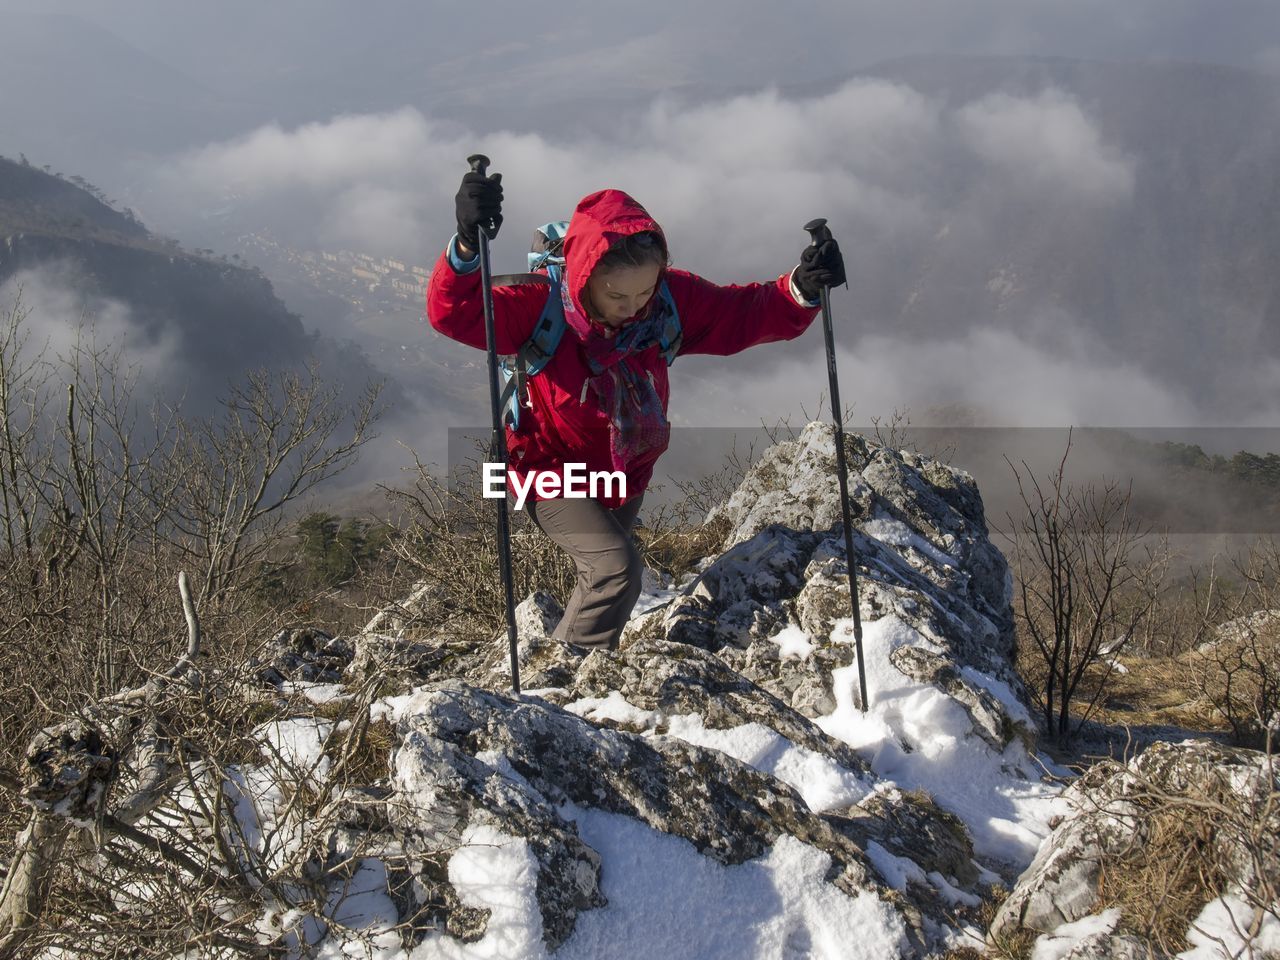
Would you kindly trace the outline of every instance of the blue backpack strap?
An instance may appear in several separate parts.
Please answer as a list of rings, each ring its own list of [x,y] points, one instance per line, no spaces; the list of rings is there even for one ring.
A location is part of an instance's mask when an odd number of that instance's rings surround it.
[[[503,383],[500,405],[504,412],[504,419],[514,431],[519,429],[519,408],[530,406],[527,389],[527,378],[540,372],[552,359],[567,327],[558,281],[552,281],[548,297],[538,321],[530,336],[515,355],[501,358],[500,367]]]

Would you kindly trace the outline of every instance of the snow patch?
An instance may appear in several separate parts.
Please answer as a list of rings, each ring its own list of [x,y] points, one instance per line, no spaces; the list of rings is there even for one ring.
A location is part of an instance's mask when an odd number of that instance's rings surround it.
[[[837,710],[815,721],[823,731],[853,746],[879,777],[904,790],[924,789],[943,808],[959,817],[968,827],[977,853],[1022,870],[1028,865],[1049,830],[1048,821],[1055,813],[1064,812],[1057,787],[1035,780],[1036,763],[1016,738],[999,754],[973,733],[971,720],[961,705],[932,686],[909,679],[890,665],[889,654],[902,644],[928,644],[919,633],[893,614],[863,623],[863,641],[870,708],[865,714],[857,709],[857,667],[853,665],[832,671]],[[974,678],[1000,699],[1014,699],[1008,687],[975,671]],[[837,620],[830,639],[837,643],[852,643],[852,618]]]
[[[956,567],[957,563],[955,558],[939,549],[900,520],[881,517],[862,522],[857,526],[860,532],[890,545],[903,548],[912,548],[941,566]]]
[[[607,720],[635,727],[641,730],[651,730],[657,726],[663,715],[659,712],[643,710],[631,704],[619,691],[610,691],[605,698],[585,698],[566,704],[564,709],[588,720],[596,722]]]
[[[779,647],[779,658],[783,660],[793,659],[804,660],[812,653],[814,646],[810,635],[798,626],[790,624],[769,639]]]
[[[1258,933],[1250,945],[1243,933],[1253,925],[1254,909],[1237,896],[1227,895],[1208,902],[1185,935],[1192,948],[1178,955],[1178,960],[1234,960],[1238,957],[1267,957],[1280,956],[1280,921],[1272,911],[1261,916]]]

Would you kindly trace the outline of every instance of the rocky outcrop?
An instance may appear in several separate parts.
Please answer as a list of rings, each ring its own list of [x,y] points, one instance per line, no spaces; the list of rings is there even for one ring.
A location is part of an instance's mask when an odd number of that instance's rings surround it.
[[[661,624],[640,623],[634,629],[723,653],[746,676],[811,716],[828,713],[836,706],[829,679],[834,670],[852,663],[849,645],[827,642],[837,621],[852,615],[835,464],[833,429],[813,422],[793,441],[767,449],[731,498],[708,516],[730,521],[722,552],[663,614]],[[1032,742],[1035,736],[1020,710],[1015,717],[991,695],[973,689],[959,673],[967,667],[998,679],[1025,704],[1026,694],[1013,666],[1014,645],[1010,571],[1001,553],[990,543],[977,487],[968,474],[928,458],[875,446],[861,436],[846,437],[851,499],[858,530],[854,538],[860,613],[865,622],[893,615],[921,636],[923,643],[894,663],[920,681],[948,687],[967,705],[988,737],[1003,744],[1018,735]],[[767,642],[790,625],[819,641],[813,656],[792,662]]]
[[[486,646],[441,661],[434,680],[379,708],[396,719],[397,741],[388,807],[397,844],[418,864],[404,906],[464,940],[485,937],[489,920],[456,887],[440,850],[468,850],[478,837],[520,838],[532,860],[545,945],[551,950],[571,937],[578,917],[606,904],[601,858],[576,827],[581,810],[598,810],[635,819],[654,831],[683,838],[706,856],[728,865],[757,860],[788,837],[829,857],[828,882],[849,897],[872,899],[894,946],[886,956],[937,956],[955,939],[955,909],[971,907],[1007,860],[992,852],[991,831],[972,839],[972,810],[935,791],[884,779],[867,757],[920,754],[939,749],[921,713],[946,717],[951,762],[969,752],[1002,775],[1029,786],[1038,782],[1027,756],[1035,735],[1013,664],[1008,570],[987,536],[980,498],[970,476],[935,461],[850,438],[860,612],[875,656],[870,703],[887,744],[867,755],[841,733],[857,717],[850,599],[830,426],[810,424],[797,440],[772,447],[713,516],[728,532],[723,543],[672,601],[632,620],[617,650],[575,656],[550,637],[563,611],[548,593],[532,593],[517,609],[522,697],[504,695],[510,679],[505,630]],[[395,660],[404,638],[373,629],[362,638],[353,673],[367,674],[370,663]]]
[[[1280,834],[1280,779],[1263,754],[1190,739],[1180,744],[1157,743],[1126,765],[1106,763],[1094,767],[1063,795],[1071,811],[1044,841],[1037,856],[1003,904],[991,928],[992,937],[1006,937],[1024,929],[1049,934],[1098,911],[1103,905],[1100,884],[1105,871],[1115,877],[1141,870],[1173,874],[1191,857],[1203,906],[1225,891],[1275,891],[1274,878],[1280,875],[1280,852],[1273,839]],[[1163,955],[1156,944],[1145,944],[1139,956]],[[1107,938],[1103,944],[1120,950]]]
[[[548,947],[554,949],[571,933],[577,912],[606,904],[599,887],[600,858],[578,839],[573,823],[559,811],[566,804],[600,809],[634,818],[663,833],[684,838],[705,855],[732,865],[761,856],[785,833],[831,856],[830,882],[851,896],[886,893],[860,845],[810,809],[795,789],[749,765],[674,737],[646,737],[603,728],[543,701],[514,699],[453,681],[421,692],[401,706],[394,783],[407,802],[392,808],[415,813],[400,823],[404,845],[426,852],[460,845],[465,830],[488,825],[500,834],[525,838],[537,862],[537,892]],[[923,941],[918,919],[885,898],[886,909],[900,913],[902,930],[920,947]]]
[[[336,771],[361,771],[325,800],[323,835],[300,840],[310,891],[324,884],[336,912],[352,887],[363,891],[367,937],[417,955],[461,953],[467,943],[484,955],[592,957],[618,934],[609,924],[654,924],[625,913],[628,897],[666,895],[667,873],[685,863],[680,897],[697,897],[708,882],[723,895],[759,882],[742,907],[761,911],[737,954],[837,958],[941,957],[963,941],[977,942],[977,910],[989,884],[1020,874],[1038,845],[1056,788],[1042,783],[1034,759],[1034,730],[1013,664],[1007,569],[986,535],[980,497],[967,474],[934,461],[850,437],[856,557],[844,552],[830,427],[811,423],[798,438],[769,450],[715,517],[726,538],[669,600],[653,595],[623,633],[619,649],[576,655],[551,636],[564,611],[546,592],[530,595],[516,608],[521,694],[511,695],[506,630],[483,642],[451,631],[447,598],[422,583],[404,603],[378,614],[350,645],[315,630],[282,631],[257,670],[257,680],[326,705],[323,713],[264,724],[265,757],[291,758],[280,773],[268,763],[247,764],[228,788],[247,838],[289,834],[292,798],[311,795]],[[849,566],[856,570],[869,702],[860,706]],[[315,932],[337,951],[360,925]],[[649,873],[648,888],[636,889],[631,873]]]
[[[310,683],[336,683],[342,680],[345,672],[355,657],[356,651],[348,641],[312,627],[282,629],[268,643],[261,658],[263,662],[254,665],[256,677],[264,683],[279,687],[290,681],[302,681]]]

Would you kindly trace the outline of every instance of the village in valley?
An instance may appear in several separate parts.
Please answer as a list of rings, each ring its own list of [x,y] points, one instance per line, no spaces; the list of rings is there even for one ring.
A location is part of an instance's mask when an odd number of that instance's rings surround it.
[[[395,258],[374,256],[366,253],[347,250],[301,250],[284,245],[262,233],[251,233],[237,237],[237,245],[248,255],[268,266],[267,273],[287,273],[292,279],[303,280],[328,294],[339,297],[362,313],[387,313],[402,314],[408,307],[422,314],[426,282],[430,275],[430,268]]]

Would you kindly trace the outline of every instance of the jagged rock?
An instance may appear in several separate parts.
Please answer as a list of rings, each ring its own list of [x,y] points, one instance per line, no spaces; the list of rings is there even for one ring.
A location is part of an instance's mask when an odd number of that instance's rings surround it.
[[[386,684],[402,687],[409,687],[429,681],[439,676],[442,669],[446,669],[453,652],[447,643],[415,641],[399,635],[366,632],[355,638],[356,654],[346,672],[347,683],[357,683],[374,676]]]
[[[829,714],[836,709],[837,703],[832,684],[833,671],[851,665],[855,659],[855,649],[847,645],[817,647],[805,658],[782,658],[777,644],[752,644],[739,660],[738,669],[743,677],[769,691],[806,717],[813,718]]]
[[[626,700],[637,708],[666,715],[698,715],[708,729],[728,729],[752,723],[771,729],[797,745],[827,756],[849,771],[868,773],[866,764],[850,747],[830,737],[777,698],[740,675],[712,653],[667,641],[639,641],[609,657],[588,657],[574,680],[573,693],[577,698],[604,697],[611,691],[625,691]]]
[[[844,538],[839,522],[838,485],[834,479],[834,430],[813,422],[795,440],[775,446],[751,468],[731,500],[711,513],[732,523],[725,541],[731,547],[710,562],[666,609],[662,624],[667,639],[717,652],[736,669],[807,715],[818,716],[834,708],[830,672],[850,663],[846,645],[824,643],[837,621],[852,616]],[[931,675],[966,705],[979,733],[1000,749],[1015,732],[1030,745],[1035,741],[1029,725],[1014,723],[998,700],[963,679],[960,670],[968,666],[1003,682],[1025,707],[1029,700],[1013,666],[1014,645],[1010,574],[1004,558],[988,539],[980,497],[971,475],[924,457],[845,438],[857,448],[849,460],[867,476],[865,508],[855,514],[859,614],[865,623],[893,614],[932,643],[939,667]],[[814,656],[797,665],[776,657],[767,642],[793,624],[818,641]],[[814,517],[834,528],[791,527],[789,522],[815,523]]]
[[[1201,645],[1210,647],[1219,642],[1233,642],[1250,640],[1260,637],[1280,636],[1280,610],[1267,609],[1257,611],[1234,618],[1217,626],[1214,631],[1214,640]]]
[[[574,810],[592,808],[631,817],[725,864],[743,864],[791,837],[831,857],[826,881],[852,897],[873,896],[908,934],[912,957],[941,954],[958,904],[971,908],[995,869],[1011,876],[1031,857],[1025,841],[1014,867],[997,842],[980,855],[974,847],[1014,825],[1008,799],[983,836],[970,835],[963,806],[949,812],[943,791],[906,790],[878,781],[874,765],[887,761],[906,773],[932,750],[954,750],[956,770],[972,750],[993,776],[1013,778],[1021,795],[1037,776],[1027,758],[1035,740],[1013,659],[1008,566],[988,540],[980,497],[970,475],[934,461],[849,437],[859,614],[878,655],[867,723],[852,715],[852,607],[830,427],[811,423],[798,438],[769,450],[712,518],[728,531],[722,552],[705,560],[671,603],[629,623],[619,649],[575,657],[549,637],[563,612],[548,594],[532,594],[517,608],[522,699],[496,694],[510,685],[506,629],[464,651],[437,637],[437,649],[449,649],[427,688],[398,699],[393,791],[386,806],[404,862],[388,868],[392,896],[417,936],[442,929],[461,939],[483,938],[490,918],[450,882],[453,851],[489,841],[525,843],[537,867],[537,903],[548,948],[570,937],[579,912],[602,907],[600,856],[579,836]],[[917,711],[940,720],[939,736],[915,719]],[[863,748],[861,754],[834,734],[842,725]]]
[[[93,823],[102,808],[115,759],[114,750],[105,742],[98,728],[81,720],[73,720],[41,731],[32,738],[25,752],[22,794],[24,801],[37,810],[49,812],[81,822]]]
[[[865,849],[873,842],[893,857],[900,858],[912,872],[900,892],[925,917],[945,916],[953,907],[957,889],[976,900],[980,876],[974,860],[974,851],[964,824],[954,816],[939,808],[926,793],[894,790],[875,795],[842,811],[828,811],[822,815],[833,827]]]
[[[848,820],[844,829],[857,837],[864,847],[867,839],[874,839],[892,853],[910,859],[927,872],[937,871],[961,887],[970,887],[978,883],[979,874],[974,862],[974,851],[965,827],[959,819],[943,810],[926,794],[895,790],[888,794],[876,794],[845,813],[857,818]]]
[[[521,690],[541,690],[544,696],[556,698],[554,691],[568,687],[583,658],[573,653],[551,636],[563,615],[563,608],[548,591],[539,590],[532,593],[514,609],[517,632],[517,657],[521,678]],[[489,689],[505,689],[510,687],[511,677],[509,639],[504,628],[493,637],[478,663],[465,671],[454,671],[453,676]]]
[[[314,627],[283,629],[267,645],[266,662],[256,666],[256,675],[265,683],[279,687],[287,681],[300,681],[326,683],[338,683],[355,656],[355,649],[344,639],[335,637]]]
[[[787,617],[785,602],[794,597],[804,585],[802,575],[812,554],[823,538],[813,531],[797,531],[775,523],[748,540],[734,545],[704,570],[693,584],[669,606],[665,620],[669,639],[714,650],[727,646],[746,648],[755,639],[772,635],[785,624]]]
[[[1074,783],[1064,796],[1074,812],[1056,825],[998,913],[992,925],[992,936],[1011,934],[1022,928],[1046,933],[1092,913],[1097,905],[1099,877],[1106,861],[1114,861],[1134,845],[1143,843],[1154,807],[1151,800],[1153,790],[1164,797],[1217,796],[1244,809],[1244,804],[1280,787],[1273,771],[1267,771],[1264,755],[1247,750],[1224,747],[1204,741],[1186,741],[1180,744],[1157,743],[1122,768],[1096,767]],[[1211,825],[1198,841],[1217,845],[1216,862],[1236,864],[1232,881],[1241,885],[1256,884],[1254,861],[1239,848],[1231,831],[1214,831]],[[1272,876],[1280,875],[1280,857],[1273,854],[1271,863],[1256,864]],[[1280,832],[1279,816],[1269,831]]]
[[[598,855],[579,839],[575,825],[559,812],[566,803],[634,817],[654,829],[686,839],[700,852],[725,864],[738,864],[763,855],[780,836],[789,835],[831,857],[830,882],[852,896],[874,891],[895,912],[918,952],[925,949],[918,915],[903,909],[879,882],[860,846],[809,809],[794,788],[722,753],[669,737],[648,737],[597,727],[544,701],[511,699],[452,680],[417,694],[403,710],[395,761],[395,788],[405,802],[392,805],[405,849],[422,856],[461,844],[479,826],[526,840],[538,864],[537,896],[547,945],[552,950],[570,936],[578,911],[602,905]],[[436,895],[445,881],[435,880]]]
[[[797,441],[779,443],[767,449],[747,473],[729,500],[711,510],[706,519],[707,524],[728,520],[731,526],[720,548],[724,550],[754,537],[768,526],[779,525],[798,530],[826,530],[842,522],[833,427],[811,422],[802,431]],[[851,516],[855,519],[869,515],[871,488],[859,478],[859,472],[870,462],[874,448],[867,439],[855,434],[845,434]]]

